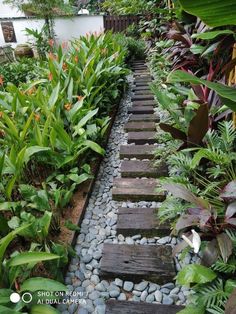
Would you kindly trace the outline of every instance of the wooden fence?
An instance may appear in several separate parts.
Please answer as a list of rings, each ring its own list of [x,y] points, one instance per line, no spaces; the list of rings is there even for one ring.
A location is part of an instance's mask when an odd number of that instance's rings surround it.
[[[128,26],[134,24],[138,24],[139,20],[140,22],[140,18],[139,16],[129,15],[126,15],[122,16],[104,16],[104,26],[105,30],[113,30],[113,32],[121,32],[127,29]]]

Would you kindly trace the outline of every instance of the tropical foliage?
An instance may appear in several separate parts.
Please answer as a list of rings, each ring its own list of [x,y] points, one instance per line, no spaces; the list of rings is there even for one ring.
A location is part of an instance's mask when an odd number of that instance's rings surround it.
[[[11,79],[20,67],[29,69],[33,67],[33,61],[24,61],[4,67],[1,76],[0,109],[0,248],[0,306],[1,312],[13,311],[17,313],[30,311],[30,313],[56,313],[52,307],[37,304],[37,290],[58,291],[65,291],[66,287],[59,282],[64,280],[62,270],[67,264],[69,256],[74,253],[67,244],[54,241],[60,232],[61,224],[60,219],[66,209],[77,186],[92,177],[90,166],[96,158],[104,153],[103,142],[114,106],[118,103],[125,86],[125,77],[128,72],[124,62],[128,51],[118,43],[115,37],[109,34],[92,34],[59,46],[52,42],[46,60],[34,64],[33,77],[23,73],[18,80]],[[34,301],[27,305],[22,302],[15,305],[9,301],[9,296],[14,290],[20,293],[24,291],[35,292]],[[49,279],[34,275],[43,273],[51,273]],[[73,226],[68,221],[67,226],[75,230],[77,226]]]
[[[185,314],[202,313],[231,313],[235,305],[235,271],[236,267],[235,242],[236,227],[235,188],[236,177],[235,158],[235,113],[236,109],[235,74],[235,14],[231,14],[235,9],[232,1],[227,1],[224,6],[217,0],[213,0],[206,4],[204,1],[193,2],[185,0],[177,1],[148,1],[150,15],[146,15],[146,7],[142,10],[140,1],[132,8],[132,3],[125,1],[117,1],[118,5],[105,3],[113,11],[117,9],[119,13],[142,13],[145,17],[141,22],[139,32],[147,31],[144,38],[151,39],[151,48],[149,52],[150,67],[155,78],[152,89],[159,104],[157,110],[161,117],[157,140],[162,144],[156,151],[156,165],[165,159],[169,168],[169,177],[162,179],[162,188],[169,193],[158,212],[159,219],[172,221],[173,234],[184,238],[174,250],[174,255],[188,249],[192,254],[198,254],[201,264],[188,265],[178,273],[177,282],[183,285],[190,285],[195,292],[189,299],[189,305],[181,313]]]

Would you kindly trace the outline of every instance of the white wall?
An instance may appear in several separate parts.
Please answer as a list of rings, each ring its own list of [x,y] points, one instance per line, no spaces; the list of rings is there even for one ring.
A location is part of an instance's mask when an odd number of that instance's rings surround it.
[[[94,31],[101,32],[104,28],[103,16],[99,15],[90,16],[88,15],[79,15],[81,16],[76,16],[72,18],[55,18],[55,31],[57,38],[59,42],[66,41],[84,35],[88,32],[96,32]],[[12,47],[14,47],[18,44],[26,43],[29,39],[24,32],[25,28],[37,29],[41,29],[44,23],[44,20],[39,20],[30,18],[18,18],[16,19],[5,19],[8,21],[12,21],[14,26],[16,37],[17,43],[12,43]],[[0,28],[0,46],[6,44],[3,35],[1,27]],[[0,20],[0,22],[5,20],[4,19]]]
[[[11,6],[4,4],[3,3],[4,0],[0,0],[0,18],[9,18],[26,16],[22,12],[17,10],[16,8],[12,8]]]

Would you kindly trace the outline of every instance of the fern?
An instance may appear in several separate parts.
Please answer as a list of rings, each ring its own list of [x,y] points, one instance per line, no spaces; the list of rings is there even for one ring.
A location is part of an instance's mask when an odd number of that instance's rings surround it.
[[[219,124],[219,130],[221,134],[222,141],[221,142],[221,149],[223,149],[229,152],[234,149],[233,148],[234,143],[236,136],[236,131],[232,121],[225,121],[220,123]]]
[[[220,308],[222,307],[216,306],[212,306],[212,308],[208,309],[207,310],[208,313],[215,314],[224,314],[225,313],[224,309]]]
[[[229,274],[234,274],[236,271],[236,259],[233,257],[229,259],[227,263],[226,263],[221,259],[217,260],[215,264],[211,267],[216,271],[218,271],[222,273]]]
[[[167,220],[172,220],[179,216],[186,211],[187,206],[184,206],[182,202],[173,197],[169,196],[168,196],[165,201],[161,203],[161,205],[158,210],[158,217],[160,218],[161,222],[163,222]]]
[[[191,167],[191,163],[192,161],[191,156],[182,152],[181,152],[174,154],[169,157],[167,162],[170,167],[170,175],[174,175],[177,173],[181,173],[182,176],[184,176],[184,174],[189,174],[190,171],[192,171]]]
[[[236,249],[236,231],[235,231],[231,229],[227,229],[226,232],[229,237],[231,240],[233,244],[234,249]]]
[[[218,131],[214,130],[207,133],[206,138],[208,148],[212,149],[217,148],[225,152],[231,152],[233,149],[236,136],[236,131],[233,125],[233,121],[224,121],[220,123],[219,124],[219,129]]]
[[[197,288],[197,290],[198,300],[200,304],[205,306],[208,310],[213,309],[217,307],[219,308],[223,308],[225,303],[229,296],[229,293],[224,291],[224,284],[222,280],[223,279],[217,279],[217,280],[209,284],[205,287],[201,286]]]

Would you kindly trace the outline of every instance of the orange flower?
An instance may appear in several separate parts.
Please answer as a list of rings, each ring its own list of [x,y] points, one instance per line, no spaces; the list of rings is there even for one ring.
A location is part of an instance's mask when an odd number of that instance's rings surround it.
[[[50,72],[48,76],[49,81],[52,81],[53,79],[53,74]]]
[[[31,88],[27,91],[28,96],[29,95],[32,95],[36,90],[35,86]]]
[[[52,47],[53,47],[55,42],[54,41],[53,39],[49,39],[48,42],[49,46]]]
[[[40,115],[36,113],[34,115],[35,122],[36,120],[37,122],[40,121]]]
[[[49,52],[48,56],[50,60],[57,60],[58,58],[56,55],[51,52]]]
[[[4,86],[3,85],[4,81],[4,77],[0,75],[0,85]]]
[[[67,49],[68,47],[68,41],[67,43],[66,41],[62,43],[62,47],[63,49]]]
[[[84,96],[78,95],[77,97],[78,101],[80,101],[84,99]]]
[[[76,57],[75,55],[74,59],[75,63],[78,63],[79,60],[77,55]]]
[[[0,118],[4,117],[3,116],[3,112],[1,110],[0,112]]]
[[[72,108],[72,104],[70,103],[68,103],[64,105],[64,108],[68,111]]]
[[[62,67],[63,71],[66,71],[68,68],[67,64],[65,63],[64,62]]]

